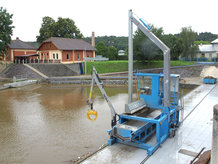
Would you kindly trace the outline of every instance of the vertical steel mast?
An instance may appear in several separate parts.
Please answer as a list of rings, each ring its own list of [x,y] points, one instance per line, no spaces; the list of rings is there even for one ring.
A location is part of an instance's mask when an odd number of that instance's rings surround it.
[[[128,99],[128,103],[131,103],[132,101],[133,84],[133,30],[132,15],[132,10],[129,10],[129,31],[128,46],[128,54],[129,52],[128,59],[128,92],[129,96]]]
[[[132,86],[133,68],[133,36],[132,38],[133,32],[133,22],[148,38],[162,50],[164,55],[164,72],[163,70],[164,76],[164,97],[163,104],[165,107],[169,107],[170,105],[169,99],[170,89],[170,49],[159,39],[152,33],[149,26],[140,18],[139,19],[134,17],[132,11],[133,10],[129,10],[129,69],[128,67],[129,73],[128,78],[129,86],[128,90],[129,96],[129,103],[132,102]]]

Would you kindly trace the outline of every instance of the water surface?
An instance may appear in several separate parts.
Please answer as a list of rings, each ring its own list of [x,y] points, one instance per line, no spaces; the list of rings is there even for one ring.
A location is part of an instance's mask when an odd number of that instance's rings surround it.
[[[89,93],[89,87],[84,87],[72,85],[49,85],[33,85],[25,87],[5,90],[0,92],[0,146],[1,150],[0,157],[0,163],[5,163],[46,164],[50,163],[54,164],[75,159],[79,156],[96,150],[107,141],[109,135],[105,132],[110,129],[111,122],[110,124],[111,115],[108,107],[97,88],[94,89],[94,107],[98,112],[98,118],[95,122],[91,122],[86,118],[86,114],[88,107],[86,103]],[[106,88],[106,91],[118,113],[122,113],[124,109],[124,104],[127,103],[127,87],[121,87],[119,88]]]

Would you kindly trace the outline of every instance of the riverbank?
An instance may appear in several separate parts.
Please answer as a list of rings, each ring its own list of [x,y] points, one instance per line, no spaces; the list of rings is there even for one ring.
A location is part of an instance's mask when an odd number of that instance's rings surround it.
[[[95,67],[99,74],[109,73],[118,72],[123,72],[128,71],[128,60],[118,60],[116,61],[112,61],[94,62],[86,62],[87,69],[87,73],[89,76],[92,72],[93,65]],[[144,62],[134,61],[133,66],[134,66],[134,70],[150,69],[157,68],[162,68],[163,66],[163,61],[151,61],[149,65],[147,61]],[[170,63],[171,67],[178,66],[192,65],[195,63],[193,62],[185,61],[181,61],[177,60],[179,61],[170,61]]]
[[[170,68],[170,73],[173,74],[179,74],[181,78],[181,83],[184,84],[192,84],[201,85],[203,80],[203,79],[200,75],[203,69],[209,66],[201,65],[190,65],[188,66],[175,66]],[[44,82],[52,83],[56,84],[65,84],[69,83],[70,84],[74,84],[89,85],[91,82],[91,78],[90,74],[85,76],[81,76],[65,77],[48,77],[41,81]],[[109,73],[99,74],[99,76],[105,85],[128,85],[128,71],[123,71],[125,72],[119,72]],[[145,69],[139,70],[139,72],[146,73],[161,73],[163,72],[163,68],[156,68],[152,69]],[[134,76],[133,79],[134,77],[133,83],[137,82],[136,81]]]

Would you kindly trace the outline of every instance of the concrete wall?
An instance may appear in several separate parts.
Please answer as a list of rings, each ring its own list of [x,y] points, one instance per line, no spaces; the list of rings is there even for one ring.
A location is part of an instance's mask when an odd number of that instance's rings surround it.
[[[77,73],[77,75],[80,75],[79,64],[80,63],[76,63],[72,64],[66,64],[64,65],[73,71]]]

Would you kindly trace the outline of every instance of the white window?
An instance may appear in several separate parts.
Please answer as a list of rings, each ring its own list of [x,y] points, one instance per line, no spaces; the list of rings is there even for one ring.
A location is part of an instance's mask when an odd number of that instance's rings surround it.
[[[69,60],[69,54],[66,55],[67,60]]]
[[[55,54],[53,52],[53,59],[55,59]]]
[[[56,53],[56,59],[58,59],[58,53]]]
[[[77,58],[79,61],[80,57],[80,54],[77,54]]]

